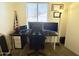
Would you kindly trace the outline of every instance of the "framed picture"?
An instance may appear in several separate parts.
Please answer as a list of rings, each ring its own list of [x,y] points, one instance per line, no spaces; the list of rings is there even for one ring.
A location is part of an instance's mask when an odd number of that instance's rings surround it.
[[[53,13],[53,17],[56,18],[60,18],[61,16],[61,12],[56,11],[56,12]]]
[[[52,4],[51,7],[51,11],[56,11],[64,8],[64,4]]]

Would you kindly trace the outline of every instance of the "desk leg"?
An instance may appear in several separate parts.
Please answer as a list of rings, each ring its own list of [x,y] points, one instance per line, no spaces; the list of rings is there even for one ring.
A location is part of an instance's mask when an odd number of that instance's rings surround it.
[[[56,40],[54,35],[54,51],[56,47]]]

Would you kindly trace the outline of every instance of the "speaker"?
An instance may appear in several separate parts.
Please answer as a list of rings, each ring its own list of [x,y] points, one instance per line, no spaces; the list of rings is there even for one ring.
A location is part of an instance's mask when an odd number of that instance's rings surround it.
[[[61,44],[65,44],[65,37],[60,37],[60,42]]]

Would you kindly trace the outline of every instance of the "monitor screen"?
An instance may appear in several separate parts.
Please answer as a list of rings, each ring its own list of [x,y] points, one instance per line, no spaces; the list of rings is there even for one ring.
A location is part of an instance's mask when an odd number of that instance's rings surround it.
[[[26,33],[27,29],[27,25],[22,25],[24,26],[20,26],[20,32],[19,30],[20,34],[22,34]]]
[[[27,25],[22,25],[24,26],[20,26],[20,30],[26,30],[27,29]]]
[[[53,31],[58,32],[58,23],[51,22],[48,22],[44,23],[43,27],[44,25],[44,30],[49,30]]]
[[[37,31],[42,31],[43,28],[42,24],[43,26],[43,22],[29,22],[29,29],[32,29],[32,31],[39,32]]]

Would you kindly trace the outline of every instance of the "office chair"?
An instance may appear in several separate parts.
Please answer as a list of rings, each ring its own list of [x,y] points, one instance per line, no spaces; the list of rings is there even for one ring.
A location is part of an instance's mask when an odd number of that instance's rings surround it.
[[[3,57],[4,56],[6,56],[10,55],[9,50],[7,44],[6,39],[4,35],[1,35],[0,38],[0,44],[2,52]]]
[[[44,49],[44,46],[46,37],[40,32],[35,32],[33,30],[29,37],[29,41],[30,45],[29,43],[30,48],[34,50],[34,52],[29,53],[28,56],[33,55],[38,56],[42,55],[45,56],[45,54],[41,52],[39,52],[40,49]]]

